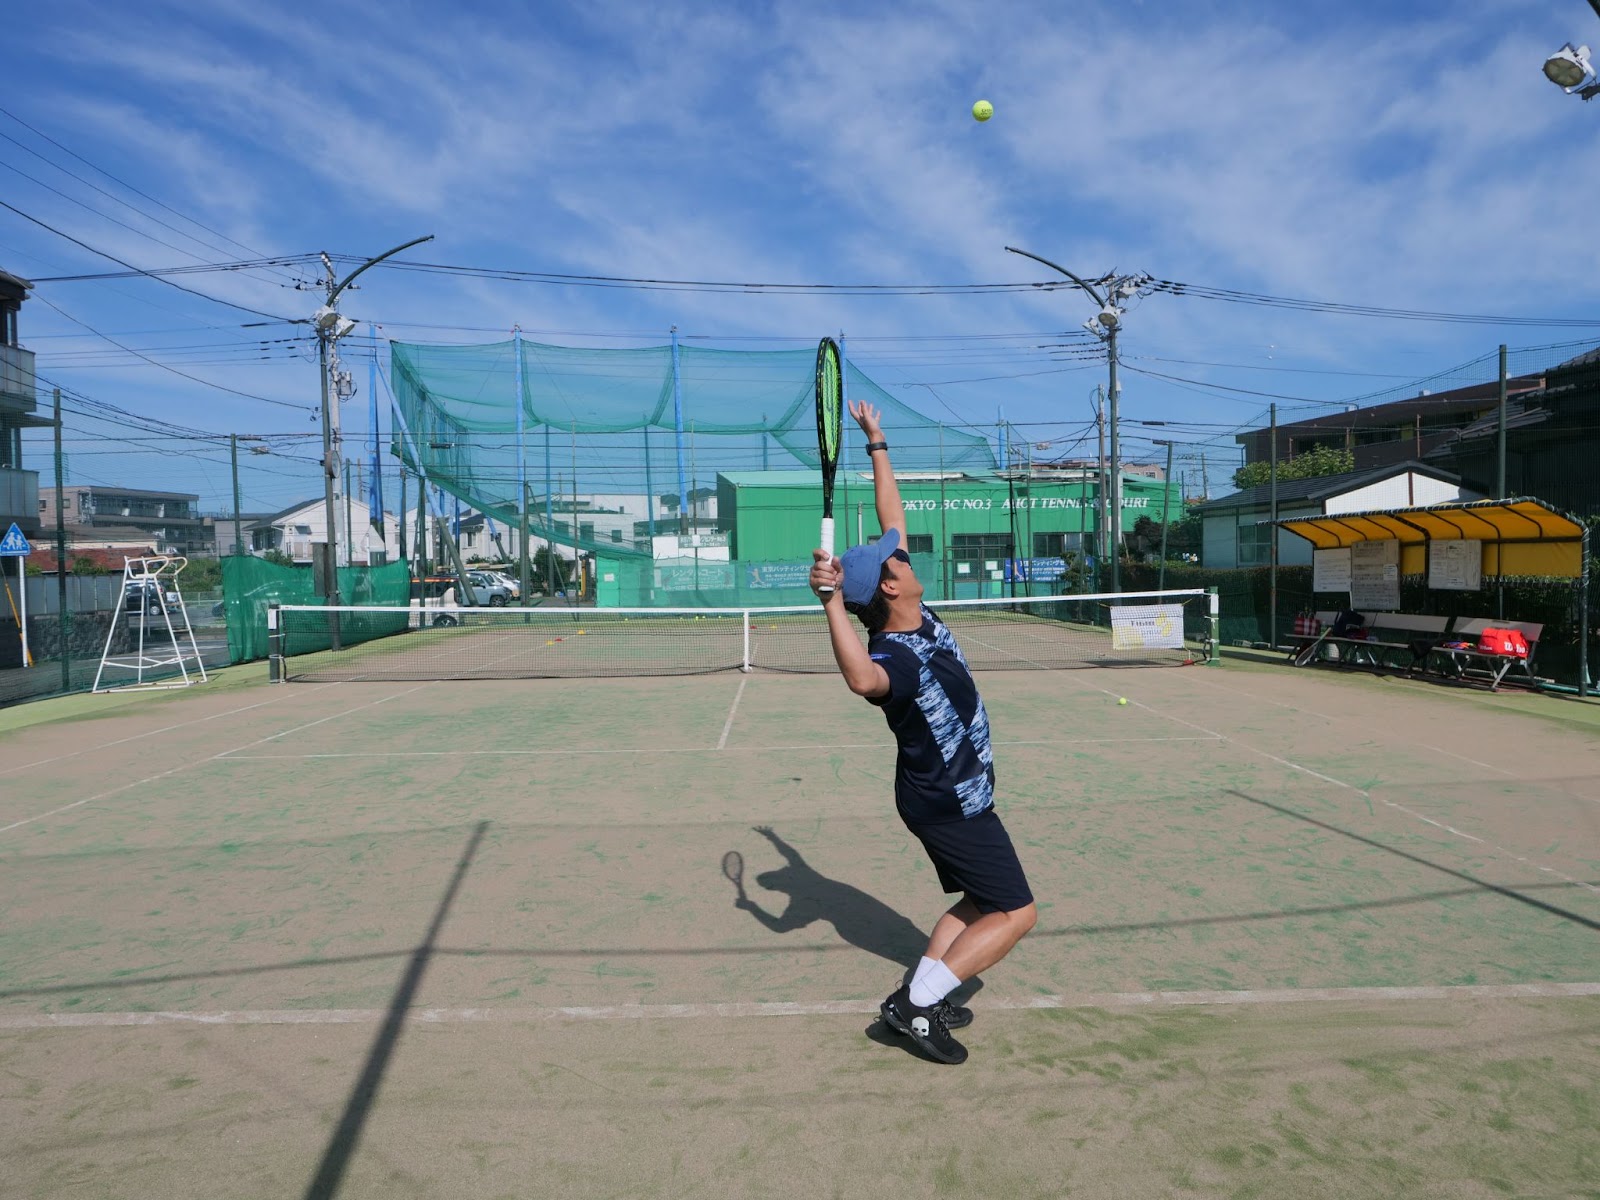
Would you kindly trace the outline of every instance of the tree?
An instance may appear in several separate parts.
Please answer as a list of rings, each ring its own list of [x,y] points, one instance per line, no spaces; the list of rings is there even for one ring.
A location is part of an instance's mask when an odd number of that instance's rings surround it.
[[[268,549],[261,554],[262,560],[277,565],[287,567],[293,567],[297,565],[295,561],[279,549]]]
[[[180,576],[181,585],[189,592],[215,591],[222,587],[222,574],[220,560],[213,558],[190,558]]]
[[[1166,548],[1168,560],[1184,560],[1188,555],[1198,559],[1201,546],[1203,521],[1197,514],[1187,513],[1170,522],[1167,528]],[[1133,535],[1139,550],[1154,559],[1159,556],[1162,539],[1162,524],[1147,517],[1140,517],[1134,526]]]
[[[1280,482],[1339,474],[1354,470],[1354,452],[1347,448],[1323,445],[1278,463],[1277,475]],[[1241,490],[1271,483],[1271,462],[1257,461],[1245,464],[1234,473],[1233,484]]]

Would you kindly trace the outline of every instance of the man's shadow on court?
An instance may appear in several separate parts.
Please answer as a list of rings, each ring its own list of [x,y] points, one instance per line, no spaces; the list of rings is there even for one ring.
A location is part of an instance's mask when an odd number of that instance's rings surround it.
[[[746,896],[741,885],[734,906],[750,914],[773,933],[787,933],[823,920],[833,926],[841,940],[902,967],[907,982],[927,946],[928,933],[877,898],[849,884],[829,878],[810,866],[799,852],[769,827],[759,826],[753,830],[767,839],[783,858],[784,866],[757,874],[753,881],[763,889],[789,896],[782,913],[770,913]],[[953,999],[969,997],[983,986],[980,978],[964,982]]]

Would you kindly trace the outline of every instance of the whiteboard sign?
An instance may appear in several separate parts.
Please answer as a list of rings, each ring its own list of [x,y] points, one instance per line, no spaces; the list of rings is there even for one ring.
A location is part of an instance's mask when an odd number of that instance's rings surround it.
[[[1313,551],[1313,592],[1346,592],[1350,590],[1351,572],[1351,552],[1349,548],[1319,549]]]
[[[1351,608],[1363,611],[1394,611],[1400,608],[1399,560],[1400,546],[1397,540],[1387,539],[1355,543],[1351,548],[1351,569],[1350,586]]]
[[[1482,587],[1482,544],[1480,540],[1437,540],[1429,542],[1428,567],[1428,585],[1431,589],[1472,591]]]

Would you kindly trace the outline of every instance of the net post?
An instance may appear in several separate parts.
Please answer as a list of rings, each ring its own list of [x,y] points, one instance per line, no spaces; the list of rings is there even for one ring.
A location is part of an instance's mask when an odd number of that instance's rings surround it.
[[[748,673],[752,670],[751,653],[751,641],[750,637],[752,610],[744,610],[741,615],[743,646],[741,672]]]
[[[1211,646],[1206,665],[1220,665],[1220,598],[1219,589],[1214,586],[1207,589],[1209,610],[1208,614]]]
[[[271,602],[267,609],[269,683],[283,682],[282,632],[280,621],[279,605]]]

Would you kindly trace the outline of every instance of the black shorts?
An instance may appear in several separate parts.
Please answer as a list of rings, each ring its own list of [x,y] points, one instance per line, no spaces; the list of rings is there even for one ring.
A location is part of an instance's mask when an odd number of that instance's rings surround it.
[[[981,913],[1010,912],[1033,903],[1033,897],[1013,844],[997,813],[992,808],[974,817],[945,823],[906,825],[921,841],[938,874],[941,886],[946,893],[963,893]]]

